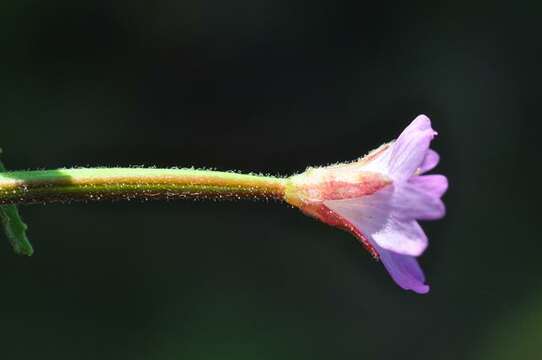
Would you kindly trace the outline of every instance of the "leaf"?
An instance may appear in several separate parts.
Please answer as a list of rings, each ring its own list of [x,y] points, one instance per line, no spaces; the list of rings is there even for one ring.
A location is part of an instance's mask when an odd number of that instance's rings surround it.
[[[2,205],[0,208],[0,217],[4,230],[4,231],[10,242],[12,247],[16,254],[31,256],[33,253],[33,248],[28,239],[26,234],[27,226],[22,220],[16,205]],[[0,171],[5,172],[6,170],[2,162],[0,160]],[[0,153],[1,155],[1,148]]]

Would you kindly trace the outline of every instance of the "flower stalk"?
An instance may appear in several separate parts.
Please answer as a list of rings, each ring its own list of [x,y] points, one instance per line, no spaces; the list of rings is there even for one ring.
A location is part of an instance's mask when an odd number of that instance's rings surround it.
[[[186,199],[273,199],[282,200],[284,195],[286,179],[262,175],[191,169],[125,168],[76,168],[72,169],[17,171],[0,173],[0,205],[13,204],[27,204],[80,201],[125,200],[163,200]]]

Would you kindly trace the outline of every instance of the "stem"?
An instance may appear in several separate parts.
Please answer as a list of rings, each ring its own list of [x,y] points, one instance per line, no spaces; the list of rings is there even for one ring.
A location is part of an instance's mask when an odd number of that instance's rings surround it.
[[[196,199],[275,199],[282,200],[287,179],[260,175],[189,169],[120,168],[79,168],[69,169],[3,172],[0,175],[0,204],[26,204],[79,201],[122,200],[140,199],[142,200],[191,198]]]

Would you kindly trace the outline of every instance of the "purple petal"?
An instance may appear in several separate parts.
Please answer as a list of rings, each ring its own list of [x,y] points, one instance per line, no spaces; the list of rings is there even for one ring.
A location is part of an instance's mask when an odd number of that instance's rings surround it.
[[[425,284],[425,277],[415,258],[411,256],[391,251],[380,246],[380,241],[382,241],[383,233],[387,236],[385,240],[392,245],[392,249],[399,248],[405,244],[405,234],[412,232],[412,230],[401,226],[406,222],[394,222],[394,226],[388,226],[386,231],[381,233],[375,237],[374,235],[379,233],[374,228],[386,228],[382,223],[387,224],[390,220],[391,207],[384,201],[380,207],[371,200],[367,203],[366,199],[383,191],[380,191],[372,195],[354,199],[325,201],[324,204],[330,209],[343,217],[358,229],[368,240],[375,248],[382,262],[393,279],[398,285],[404,289],[411,290],[421,294],[427,293],[430,287]],[[409,225],[414,227],[414,233],[422,237],[425,240],[424,249],[427,242],[425,235],[419,226],[415,221],[411,221]],[[380,196],[385,197],[382,193]]]
[[[386,221],[383,227],[370,233],[376,244],[385,249],[401,254],[412,256],[417,256],[421,255],[428,245],[428,240],[424,232],[416,220],[408,220],[397,218],[393,216]]]
[[[407,290],[411,290],[417,293],[424,294],[429,291],[429,286],[425,284],[425,277],[417,261],[414,257],[399,254],[379,248],[376,248],[382,262],[393,279],[400,287]]]
[[[388,147],[385,150],[381,151],[373,158],[367,163],[364,163],[362,168],[364,171],[373,172],[389,175],[389,163],[393,148],[394,144],[390,143]]]
[[[416,170],[420,167],[426,156],[431,141],[436,133],[431,127],[430,119],[424,115],[420,115],[405,129],[393,145],[393,147],[389,162],[389,175],[395,180],[406,180],[415,174]]]
[[[370,195],[357,198],[338,200],[332,200],[324,201],[324,205],[344,218],[361,231],[360,232],[373,239],[376,244],[385,249],[406,255],[417,256],[421,254],[427,246],[427,238],[419,225],[415,220],[409,219],[404,219],[394,216],[392,212],[394,211],[393,204],[394,186],[387,187]]]
[[[435,184],[432,188],[430,182],[438,183],[440,181],[433,181],[433,179],[418,181],[413,181],[416,177],[405,183],[394,186],[393,204],[394,214],[397,218],[408,220],[409,219],[432,220],[442,218],[445,214],[445,208],[444,204],[440,198],[439,194],[442,184]],[[423,176],[424,178],[429,176]]]
[[[440,158],[439,154],[435,151],[429,148],[422,163],[420,166],[419,170],[422,174],[431,170],[436,167],[439,162]]]
[[[429,195],[435,198],[440,198],[447,191],[448,187],[448,181],[446,177],[442,175],[435,174],[433,175],[416,176],[410,179],[409,179],[408,183],[416,187],[419,191]]]

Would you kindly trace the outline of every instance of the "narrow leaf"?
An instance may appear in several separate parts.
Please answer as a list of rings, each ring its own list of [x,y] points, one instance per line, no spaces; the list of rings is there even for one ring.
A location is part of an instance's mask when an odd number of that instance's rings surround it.
[[[16,205],[2,205],[0,208],[0,218],[4,231],[10,242],[16,254],[31,256],[33,253],[33,249],[26,235],[27,225],[22,220]],[[0,160],[0,172],[6,172],[5,168],[2,162]]]

